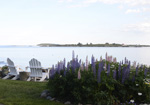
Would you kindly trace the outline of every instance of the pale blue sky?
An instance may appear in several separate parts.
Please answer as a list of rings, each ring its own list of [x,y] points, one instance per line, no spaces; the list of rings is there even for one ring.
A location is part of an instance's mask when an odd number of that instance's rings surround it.
[[[41,43],[55,43],[62,44],[66,43],[67,44],[76,43],[80,42],[84,44],[89,43],[107,43],[105,42],[114,43],[137,44],[150,44],[150,0],[0,0],[0,45],[35,45]]]

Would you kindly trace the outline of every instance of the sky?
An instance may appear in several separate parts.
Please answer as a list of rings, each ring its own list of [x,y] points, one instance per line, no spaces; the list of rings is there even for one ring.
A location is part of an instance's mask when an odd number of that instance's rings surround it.
[[[143,44],[150,45],[150,0],[0,0],[0,45],[36,45],[42,43],[67,44],[75,44],[80,43],[84,44],[91,43],[95,44],[102,43],[106,43],[137,44]]]

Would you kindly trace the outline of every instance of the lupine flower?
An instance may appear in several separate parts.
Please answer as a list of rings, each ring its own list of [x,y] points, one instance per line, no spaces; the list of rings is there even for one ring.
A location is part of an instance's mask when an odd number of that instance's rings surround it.
[[[116,63],[117,61],[117,59],[115,58],[113,58],[113,62]]]
[[[101,62],[103,60],[101,55],[100,60]]]
[[[110,72],[110,64],[108,64],[107,75],[108,76]]]
[[[122,66],[123,64],[123,59],[122,61]]]
[[[127,62],[127,60],[125,56],[125,65]]]
[[[116,70],[114,70],[113,77],[115,80],[116,78]]]
[[[81,78],[80,68],[78,71],[78,79],[82,79]]]
[[[60,64],[59,61],[57,65],[59,65],[57,67],[57,71],[59,75],[60,73]]]
[[[88,55],[86,58],[86,69],[88,72]]]
[[[132,82],[135,82],[135,75],[133,75],[132,80]],[[137,84],[136,85],[137,87]]]
[[[66,60],[64,57],[63,66],[64,71],[65,70]]]
[[[138,65],[136,68],[136,77],[138,74]]]
[[[66,76],[66,70],[64,70],[64,76]]]
[[[127,73],[125,72],[127,72],[126,67],[123,68],[122,79],[122,84],[123,84],[126,78]]]
[[[120,79],[121,75],[121,63],[119,65],[118,72],[118,76]]]
[[[69,61],[67,64],[67,71],[69,71],[70,67]]]
[[[85,71],[84,70],[83,62],[80,67],[81,71]]]
[[[72,69],[74,73],[76,68],[76,63],[74,58],[72,61]]]
[[[79,68],[81,65],[81,58],[79,62]]]
[[[107,62],[107,53],[106,51],[105,59]]]
[[[133,62],[133,67],[136,68],[136,61]]]
[[[92,68],[95,78],[96,76],[96,72],[95,63],[95,59],[93,55],[92,56],[91,60],[92,64]]]
[[[106,71],[107,67],[107,64],[105,62],[105,67],[104,67]]]
[[[54,65],[53,65],[49,73],[49,77],[52,78],[53,78],[54,73],[55,75],[54,69]]]
[[[146,78],[147,73],[147,69],[145,68],[144,75]]]
[[[102,69],[102,62],[100,62],[99,65],[98,73],[97,80],[99,84],[101,80],[100,78]]]

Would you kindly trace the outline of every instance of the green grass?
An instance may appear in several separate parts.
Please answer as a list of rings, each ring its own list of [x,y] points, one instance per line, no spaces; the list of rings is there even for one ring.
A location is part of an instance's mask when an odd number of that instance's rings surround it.
[[[0,79],[0,104],[9,105],[63,105],[63,104],[55,102],[52,102],[52,101],[41,98],[40,97],[41,92],[46,89],[46,82],[33,82],[21,81],[15,80],[17,81],[9,80],[4,80]]]

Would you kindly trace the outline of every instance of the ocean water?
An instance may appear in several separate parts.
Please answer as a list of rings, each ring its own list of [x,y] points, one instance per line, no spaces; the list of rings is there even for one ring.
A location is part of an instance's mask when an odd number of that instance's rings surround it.
[[[72,58],[72,51],[74,51],[76,56],[77,54],[78,56],[78,58],[85,62],[86,58],[87,55],[90,62],[91,61],[91,57],[92,55],[99,60],[102,55],[102,58],[105,58],[106,51],[108,55],[113,55],[111,56],[116,57],[118,62],[124,60],[125,57],[131,61],[131,62],[135,61],[141,64],[145,64],[149,66],[150,64],[150,47],[110,47],[32,47],[26,47],[20,46],[22,47],[10,46],[1,46],[0,49],[0,66],[4,65],[8,57],[9,58],[14,62],[14,64],[19,66],[23,69],[27,66],[29,66],[29,61],[33,58],[34,58],[38,59],[41,63],[43,67],[52,67],[53,63],[55,65],[57,62],[63,60],[65,57],[66,61],[70,61]]]

